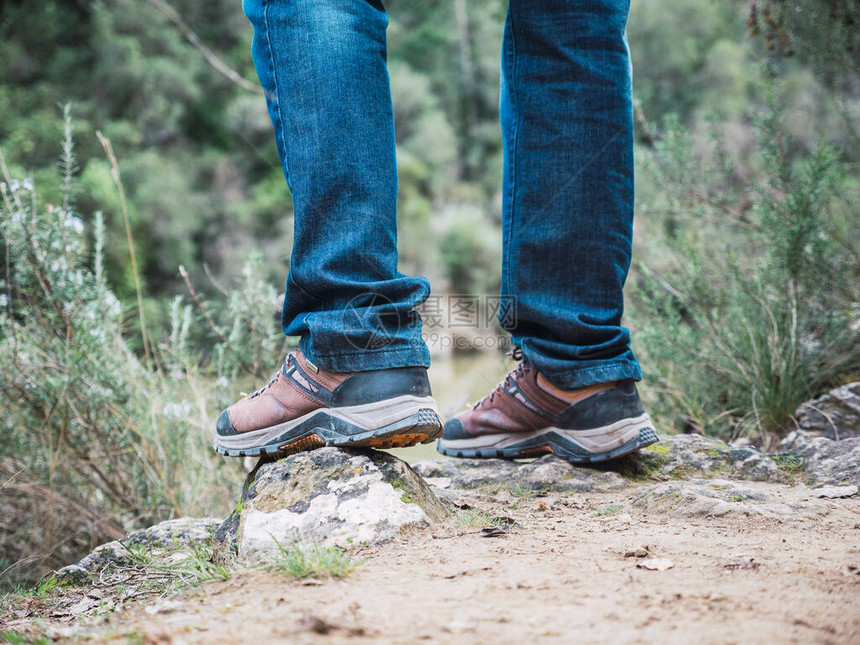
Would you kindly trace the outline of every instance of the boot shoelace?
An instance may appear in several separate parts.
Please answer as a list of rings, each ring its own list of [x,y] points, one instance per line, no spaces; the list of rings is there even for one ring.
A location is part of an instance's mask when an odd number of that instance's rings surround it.
[[[278,372],[266,385],[255,391],[248,397],[252,399],[259,396],[263,393],[273,385],[277,379],[280,372]]]
[[[271,387],[277,380],[282,370],[278,370],[276,373],[265,386],[264,386],[250,394],[248,398],[252,399],[259,396]],[[292,359],[292,355],[288,355],[286,362],[286,366],[289,367],[291,363]]]
[[[520,361],[519,365],[508,373],[504,379],[493,389],[491,393],[480,400],[473,406],[473,410],[493,402],[496,396],[503,390],[511,386],[512,382],[517,380],[531,369],[529,365],[522,360],[522,352],[520,348],[515,346],[505,355],[514,360]]]

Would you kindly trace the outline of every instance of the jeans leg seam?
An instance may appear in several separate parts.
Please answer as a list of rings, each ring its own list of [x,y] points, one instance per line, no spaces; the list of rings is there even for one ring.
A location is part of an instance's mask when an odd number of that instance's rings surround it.
[[[586,367],[571,369],[557,372],[553,372],[553,376],[570,377],[604,373],[625,368],[633,368],[635,372],[642,369],[635,360],[621,359],[623,360],[613,360],[601,365],[594,365]]]
[[[363,350],[341,351],[334,353],[323,353],[315,350],[314,353],[316,357],[327,358],[336,358],[350,356],[360,356],[384,354],[397,353],[411,353],[415,350],[411,346],[409,347],[384,348]]]
[[[276,88],[274,95],[268,97],[270,101],[274,102],[276,106],[275,112],[277,116],[278,121],[275,125],[276,133],[280,137],[283,154],[283,165],[288,185],[290,175],[289,158],[285,130],[283,126],[284,119],[279,95]],[[268,14],[269,10],[269,4],[268,0],[263,0],[264,5],[263,20],[266,27],[266,42],[274,88],[279,87],[277,66],[275,65],[273,49],[271,39],[271,31]]]
[[[511,100],[512,109],[514,113],[513,126],[512,147],[509,159],[511,182],[511,190],[508,209],[509,217],[507,236],[503,241],[503,261],[504,273],[507,277],[503,286],[504,295],[511,295],[511,285],[513,281],[511,275],[510,260],[514,223],[514,209],[516,202],[516,166],[518,143],[520,111],[516,101]],[[509,12],[511,47],[511,61],[509,65],[511,69],[511,82],[507,84],[507,91],[513,100],[514,88],[514,82],[516,75],[516,68],[517,52],[513,8],[509,6]]]
[[[633,363],[625,358],[621,360],[611,360],[603,364],[597,365],[593,365],[586,367],[563,371],[558,373],[564,375],[587,374],[597,372],[606,371],[621,366],[633,365]]]

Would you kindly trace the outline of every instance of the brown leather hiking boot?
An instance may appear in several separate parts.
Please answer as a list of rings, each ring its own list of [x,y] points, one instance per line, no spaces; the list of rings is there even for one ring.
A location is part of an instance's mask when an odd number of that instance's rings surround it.
[[[619,457],[658,441],[651,420],[644,410],[633,380],[602,383],[572,390],[561,390],[550,383],[523,361],[489,394],[468,411],[461,413],[446,423],[444,433],[437,444],[437,450],[444,455],[471,458],[523,458],[553,453],[574,463],[596,462]]]
[[[367,447],[380,448],[401,447],[430,442],[442,433],[437,405],[432,396],[425,367],[409,367],[350,373],[328,372],[314,365],[297,349],[288,356],[282,368],[268,384],[224,410],[219,417],[213,446],[218,452],[230,456],[269,454],[288,454],[324,446]]]

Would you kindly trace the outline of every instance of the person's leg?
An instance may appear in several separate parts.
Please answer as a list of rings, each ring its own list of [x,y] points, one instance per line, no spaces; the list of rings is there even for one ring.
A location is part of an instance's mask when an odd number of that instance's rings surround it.
[[[270,383],[229,407],[218,417],[214,447],[229,456],[295,452],[325,445],[379,447],[403,446],[433,440],[442,430],[427,377],[430,354],[421,338],[421,317],[412,309],[430,294],[427,279],[405,276],[397,271],[396,214],[397,186],[393,115],[385,58],[387,17],[380,0],[244,0],[244,9],[254,28],[253,59],[265,94],[284,171],[294,201],[294,242],[282,318],[285,334],[299,336],[301,349],[291,353]]]
[[[429,284],[425,278],[407,277],[397,271],[396,220],[397,184],[393,114],[386,63],[387,16],[380,0],[244,0],[244,9],[254,28],[253,60],[266,95],[283,169],[292,193],[294,205],[294,240],[283,312],[284,333],[301,337],[302,352],[319,367],[340,372],[407,366],[429,366],[429,353],[421,338],[421,320],[413,308],[428,298]]]
[[[633,133],[630,61],[625,32],[630,0],[549,0],[538,4],[523,0],[511,0],[506,28],[502,68],[501,117],[505,150],[504,191],[504,244],[502,294],[516,297],[516,323],[508,329],[528,362],[559,388],[574,388],[612,380],[641,378],[641,370],[629,347],[629,333],[620,325],[623,307],[622,291],[631,258],[633,207]]]
[[[524,362],[472,409],[449,420],[437,448],[444,454],[463,457],[523,457],[552,452],[575,462],[593,462],[619,457],[658,440],[633,383],[642,373],[629,347],[629,334],[621,325],[622,291],[631,257],[633,196],[631,72],[625,30],[630,0],[547,0],[538,4],[527,0],[510,0],[503,44],[501,101],[500,110],[504,148],[504,233],[502,295],[515,297],[516,315],[499,319],[509,330]]]

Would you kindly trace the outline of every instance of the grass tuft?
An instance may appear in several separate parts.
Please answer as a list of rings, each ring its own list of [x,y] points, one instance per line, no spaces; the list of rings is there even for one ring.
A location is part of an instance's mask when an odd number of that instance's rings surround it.
[[[325,547],[315,544],[300,542],[284,545],[275,540],[278,550],[273,560],[264,566],[268,570],[287,574],[296,580],[327,577],[344,578],[358,566],[359,562],[353,559],[345,550],[334,547]]]
[[[461,509],[456,511],[455,518],[457,525],[469,528],[482,528],[494,526],[504,523],[505,518],[500,517],[479,509],[472,508],[468,509]]]
[[[596,510],[593,514],[594,517],[611,516],[616,514],[624,507],[617,505],[612,506],[608,506],[604,508]]]

